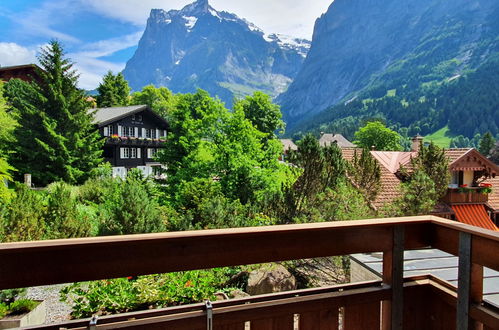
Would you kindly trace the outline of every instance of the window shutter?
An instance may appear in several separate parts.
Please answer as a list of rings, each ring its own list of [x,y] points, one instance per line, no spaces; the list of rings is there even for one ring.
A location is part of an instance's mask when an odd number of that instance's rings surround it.
[[[104,127],[103,130],[104,137],[105,136],[109,136],[109,128],[108,127]]]
[[[120,148],[120,158],[123,159],[124,159],[124,148]]]
[[[146,136],[146,129],[144,128],[142,128],[142,136],[140,137],[145,138]]]
[[[159,138],[159,129],[156,129],[156,134],[155,138]]]
[[[139,137],[138,128],[139,127],[134,127],[134,135],[135,137]]]
[[[167,135],[167,131],[165,130],[163,130],[163,137],[166,137]]]
[[[123,136],[123,127],[119,125],[118,126],[118,136],[121,136],[119,137]]]
[[[140,159],[141,157],[141,148],[137,148],[137,158]]]

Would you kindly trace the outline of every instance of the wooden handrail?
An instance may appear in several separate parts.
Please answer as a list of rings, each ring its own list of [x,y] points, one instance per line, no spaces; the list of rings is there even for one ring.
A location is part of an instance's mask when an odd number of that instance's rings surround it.
[[[133,235],[0,244],[0,289],[13,288],[151,274],[278,261],[361,253],[384,252],[384,286],[390,288],[390,297],[383,304],[383,329],[398,328],[394,323],[402,324],[402,282],[401,251],[429,247],[437,248],[457,256],[461,251],[468,251],[472,271],[465,283],[468,287],[461,287],[461,299],[469,300],[471,305],[465,308],[470,312],[477,314],[477,307],[481,302],[481,289],[482,274],[479,270],[483,266],[499,271],[499,233],[431,216],[412,217],[278,226]],[[469,246],[463,250],[462,235],[467,237]],[[389,301],[397,301],[400,303],[391,305]]]

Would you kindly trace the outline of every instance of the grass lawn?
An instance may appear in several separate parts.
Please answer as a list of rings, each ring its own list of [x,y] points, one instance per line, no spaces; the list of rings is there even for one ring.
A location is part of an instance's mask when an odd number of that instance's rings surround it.
[[[424,141],[427,142],[434,142],[437,146],[445,148],[449,148],[450,146],[451,139],[453,136],[450,132],[448,126],[446,126],[441,129],[431,134],[424,137]]]

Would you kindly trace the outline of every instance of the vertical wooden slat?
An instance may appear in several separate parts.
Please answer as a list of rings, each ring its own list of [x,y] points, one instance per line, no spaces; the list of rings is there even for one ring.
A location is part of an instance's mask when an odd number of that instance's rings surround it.
[[[405,233],[403,226],[396,226],[393,228],[392,245],[392,250],[383,252],[383,283],[392,286],[392,297],[391,301],[382,301],[382,330],[402,329],[403,325],[403,273]]]
[[[299,330],[316,330],[318,329],[323,330],[338,330],[339,325],[338,314],[338,307],[331,309],[305,313],[300,314],[299,323]]]
[[[252,320],[250,327],[251,330],[292,330],[294,326],[294,314],[289,314],[291,315],[287,315],[270,319]]]
[[[470,286],[470,299],[472,303],[477,304],[481,304],[483,300],[483,266],[477,264],[471,263]],[[483,330],[484,328],[483,324],[475,320],[472,320],[472,329],[477,330]]]
[[[343,325],[345,330],[349,330],[380,329],[380,302],[375,302],[373,303],[359,304],[355,305],[345,306],[344,311]]]
[[[459,257],[458,280],[458,295],[456,319],[456,330],[468,330],[469,320],[470,291],[471,285],[470,286],[471,274],[471,234],[463,232],[460,232],[459,237]]]

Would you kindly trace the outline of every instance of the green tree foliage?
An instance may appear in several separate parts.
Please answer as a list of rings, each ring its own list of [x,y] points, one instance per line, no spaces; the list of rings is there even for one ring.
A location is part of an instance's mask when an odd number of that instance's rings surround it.
[[[107,71],[109,72],[103,77],[103,82],[99,84],[97,89],[98,93],[97,99],[97,103],[99,107],[105,107],[126,106],[129,101],[130,88],[122,73],[115,75],[111,71]]]
[[[37,240],[43,239],[45,235],[45,221],[44,223],[45,207],[43,197],[39,192],[34,191],[23,185],[18,185],[16,189],[16,195],[8,206],[7,209],[7,213],[4,217],[2,226],[4,231],[3,235],[4,235],[3,241],[7,242]]]
[[[373,202],[380,191],[381,171],[379,164],[371,155],[368,149],[362,149],[360,156],[355,150],[354,155],[351,163],[348,163],[348,174],[349,178],[353,184],[363,195],[368,202]]]
[[[88,111],[88,105],[83,91],[77,88],[77,75],[70,60],[65,58],[62,46],[56,41],[52,41],[46,48],[42,49],[39,59],[42,69],[38,73],[40,77],[40,81],[29,83],[14,79],[7,83],[6,94],[13,107],[20,126],[15,128],[14,135],[17,141],[12,146],[14,153],[11,158],[12,164],[18,171],[19,175],[26,173],[31,173],[36,184],[45,185],[52,182],[61,180],[70,183],[83,182],[88,176],[91,170],[101,162],[102,146],[103,141],[93,123],[93,117]]]
[[[91,236],[92,222],[81,214],[81,208],[79,208],[75,197],[70,186],[62,182],[49,185],[49,191],[47,199],[47,205],[44,220],[45,218],[46,230],[47,232],[46,237],[51,239],[85,237]]]
[[[176,104],[176,98],[173,94],[169,89],[165,87],[161,87],[157,88],[152,85],[148,85],[143,88],[142,91],[133,93],[131,100],[131,104],[136,105],[148,105],[151,109],[164,118],[169,118],[169,115],[173,110]]]
[[[6,100],[3,96],[3,84],[0,80],[0,152],[1,158],[6,159],[5,155],[6,155],[10,152],[9,145],[14,142],[14,138],[13,134],[14,128],[18,125],[13,117],[7,110]]]
[[[490,155],[495,145],[495,140],[490,132],[486,132],[488,133],[485,133],[480,141],[478,149],[478,151],[487,157]]]
[[[393,205],[388,213],[393,216],[411,216],[429,214],[433,209],[436,203],[435,197],[437,193],[434,182],[422,169],[417,169],[411,176],[409,181],[402,183],[401,189],[402,193],[402,197],[394,201]]]
[[[164,230],[164,225],[160,213],[159,206],[155,198],[149,194],[142,180],[132,176],[128,176],[126,180],[119,185],[119,190],[110,196],[106,196],[105,202],[101,205],[101,213],[102,221],[100,229],[100,233],[104,235],[116,235],[157,232]]]
[[[374,122],[369,122],[363,127],[358,130],[355,134],[356,139],[354,143],[361,147],[369,150],[373,148],[378,151],[394,151],[403,150],[400,144],[401,140],[401,136],[396,132],[388,128],[382,123],[378,121],[372,121]]]
[[[438,200],[446,194],[450,180],[449,164],[449,160],[445,154],[444,150],[440,148],[431,142],[428,146],[422,145],[421,146],[417,157],[413,158],[411,162],[414,173],[419,170],[423,171],[434,183],[435,196],[432,198],[436,201]]]
[[[179,95],[177,105],[170,115],[170,129],[164,151],[160,154],[159,158],[167,167],[167,180],[169,195],[174,198],[184,183],[189,182],[196,178],[215,180],[219,182],[224,196],[233,199],[238,199],[244,204],[258,200],[268,194],[279,190],[286,178],[287,167],[278,162],[282,147],[277,139],[273,139],[263,146],[261,139],[266,135],[257,130],[245,116],[241,109],[231,112],[225,108],[221,102],[212,98],[204,91],[199,90],[196,94]]]
[[[12,133],[17,124],[13,117],[7,112],[7,106],[3,94],[3,84],[0,80],[0,204],[6,202],[10,198],[11,194],[5,185],[5,183],[12,180],[12,176],[11,174],[15,169],[8,164],[8,155],[10,154],[9,145],[15,141]]]
[[[499,165],[499,140],[495,145],[490,154],[490,160],[494,162],[494,163]]]
[[[271,138],[275,137],[275,132],[279,129],[284,129],[284,123],[282,120],[282,115],[279,106],[273,103],[270,96],[262,92],[257,91],[251,96],[247,96],[244,99],[236,100],[233,107],[236,111],[242,109],[245,115],[259,131],[267,134]]]
[[[282,197],[275,201],[273,206],[281,223],[291,223],[295,221],[297,217],[303,218],[305,212],[318,204],[320,194],[326,192],[327,189],[336,187],[345,177],[346,164],[342,156],[341,151],[335,144],[324,148],[320,146],[317,139],[313,136],[309,134],[298,142],[298,150],[289,154],[288,161],[291,163],[297,177],[296,181],[291,185],[285,187]]]

